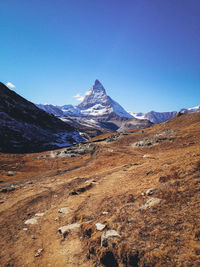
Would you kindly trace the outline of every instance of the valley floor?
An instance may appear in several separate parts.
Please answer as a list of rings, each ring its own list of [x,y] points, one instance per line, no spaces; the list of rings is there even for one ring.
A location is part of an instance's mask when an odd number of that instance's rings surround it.
[[[13,154],[1,154],[0,161],[0,266],[64,266],[73,267],[104,266],[108,267],[121,266],[200,266],[200,113],[194,114],[185,114],[168,122],[156,125],[144,130],[135,130],[109,137],[109,134],[95,138],[86,144],[70,148],[36,154],[17,155]],[[101,223],[103,230],[98,230],[96,223]],[[64,228],[58,229],[63,226],[70,226]]]

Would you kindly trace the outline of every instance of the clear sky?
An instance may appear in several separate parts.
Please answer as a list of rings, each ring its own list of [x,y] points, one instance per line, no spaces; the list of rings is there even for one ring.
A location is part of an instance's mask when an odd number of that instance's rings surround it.
[[[134,112],[155,110],[160,111],[178,110],[184,107],[191,107],[200,104],[200,0],[16,0],[0,0],[0,81],[13,83],[16,87],[15,91],[32,102],[39,103],[50,103],[59,105],[68,104],[79,104],[74,97],[77,93],[84,94],[93,84],[96,78],[101,81],[109,95],[126,109]]]

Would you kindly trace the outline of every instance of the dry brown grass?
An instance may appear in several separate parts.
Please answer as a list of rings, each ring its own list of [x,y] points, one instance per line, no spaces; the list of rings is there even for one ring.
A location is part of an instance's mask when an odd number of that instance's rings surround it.
[[[75,158],[58,158],[44,157],[50,153],[22,155],[11,155],[1,154],[0,163],[1,186],[8,186],[13,183],[17,183],[20,187],[11,193],[1,193],[0,217],[1,237],[0,244],[2,248],[0,253],[1,265],[20,266],[66,266],[73,267],[104,266],[108,267],[137,266],[141,267],[160,266],[176,266],[181,267],[200,266],[200,138],[200,114],[186,114],[170,121],[144,130],[136,130],[112,143],[98,142],[94,153],[80,156]],[[113,229],[120,233],[120,238],[109,241],[107,247],[101,246],[101,238],[102,232],[96,230],[95,222],[106,224],[106,230]],[[163,138],[158,144],[146,147],[135,147],[131,145],[145,138],[157,138],[156,133],[162,133],[167,130],[171,130],[172,137]],[[63,241],[57,231],[57,227],[72,223],[81,223],[80,233],[70,233]],[[37,226],[28,226],[28,231],[23,231],[25,220],[32,217],[35,213],[45,211],[45,215],[40,220]],[[144,209],[139,209],[151,198],[157,198],[161,201],[154,206]],[[69,206],[72,212],[66,215],[58,215],[58,209],[65,206]],[[36,258],[34,256],[38,248],[45,249],[40,257]],[[11,177],[6,174],[11,170],[17,171],[15,175]],[[147,195],[146,191],[153,188],[153,195]],[[145,154],[150,156],[143,158]],[[25,183],[32,180],[30,184]],[[60,218],[55,221],[56,216]]]

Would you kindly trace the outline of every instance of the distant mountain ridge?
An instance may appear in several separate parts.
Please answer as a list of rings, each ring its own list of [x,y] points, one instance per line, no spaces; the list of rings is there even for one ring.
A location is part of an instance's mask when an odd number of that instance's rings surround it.
[[[158,123],[164,122],[169,120],[176,116],[178,113],[177,111],[163,112],[149,111],[151,112],[145,113],[136,113],[130,112],[130,114],[134,117],[138,119],[147,119],[153,123],[155,124]],[[200,112],[200,105],[190,108],[184,108],[179,111],[181,113],[191,113]]]
[[[177,113],[176,111],[166,112],[162,112],[150,111],[152,112],[144,113],[136,113],[130,112],[130,114],[134,117],[138,119],[147,119],[153,123],[154,123],[154,124],[163,122],[167,121],[171,119],[177,115]]]
[[[182,113],[193,113],[200,112],[200,105],[190,108],[185,109],[187,108],[184,108],[179,111]]]

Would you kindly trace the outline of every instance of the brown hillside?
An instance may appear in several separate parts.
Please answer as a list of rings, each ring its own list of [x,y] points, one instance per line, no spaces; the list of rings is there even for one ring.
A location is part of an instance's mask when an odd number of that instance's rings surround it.
[[[181,267],[200,266],[200,113],[183,115],[175,118],[168,122],[156,125],[144,130],[133,130],[125,134],[107,134],[94,139],[88,143],[57,151],[34,154],[18,155],[1,154],[0,161],[0,224],[1,237],[0,242],[0,266],[64,266],[73,267],[104,266],[108,267],[137,266],[149,267],[154,266],[176,266]],[[105,228],[101,231],[96,229],[96,223],[104,224]],[[71,229],[66,227],[64,233],[60,233],[57,228],[70,225]],[[29,218],[36,224],[25,224]],[[108,239],[108,234],[113,235]]]

